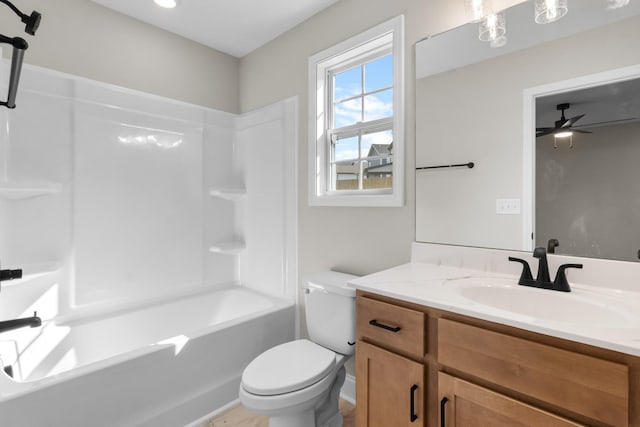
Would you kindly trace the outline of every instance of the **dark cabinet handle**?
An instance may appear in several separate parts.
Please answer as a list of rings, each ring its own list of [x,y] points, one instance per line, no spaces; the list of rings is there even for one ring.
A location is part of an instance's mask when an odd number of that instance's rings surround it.
[[[419,388],[417,387],[419,386],[414,384],[411,388],[410,391],[410,420],[412,423],[416,421],[418,417],[416,413],[415,412],[415,391]]]
[[[377,322],[378,321],[374,319],[369,322],[369,324],[386,330],[396,333],[400,331],[401,329],[402,328],[398,326],[394,327]]]
[[[440,423],[441,427],[445,427],[446,426],[445,417],[445,408],[447,401],[448,403],[448,398],[444,396],[440,403]]]

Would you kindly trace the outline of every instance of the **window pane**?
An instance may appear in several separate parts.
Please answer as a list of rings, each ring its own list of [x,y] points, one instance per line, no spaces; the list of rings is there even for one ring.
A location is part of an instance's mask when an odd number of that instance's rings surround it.
[[[362,121],[362,98],[357,98],[355,99],[339,103],[334,106],[334,128],[339,128],[357,123]]]
[[[359,183],[360,171],[360,162],[356,160],[350,160],[348,161],[336,162],[335,166],[334,187],[335,190],[358,190],[360,187]]]
[[[358,136],[353,137],[338,139],[337,141],[333,146],[333,158],[335,162],[346,160],[351,160],[358,159],[359,150],[358,143]]]
[[[379,92],[373,95],[369,95],[364,98],[364,121],[369,121],[393,116],[393,88],[385,91]]]
[[[355,190],[359,189],[360,166],[359,155],[359,136],[352,136],[354,137],[339,138],[333,146],[333,160],[335,163],[333,168],[333,188],[336,190]]]
[[[358,66],[358,67],[339,73],[334,76],[334,94],[333,101],[336,102],[346,98],[362,94],[362,66]]]
[[[393,144],[393,135],[392,130],[385,131],[367,134],[362,137],[362,146],[361,150],[363,157],[367,160],[363,175],[363,189],[377,189],[392,188]]]
[[[366,64],[365,67],[365,91],[369,92],[386,87],[389,87],[393,85],[393,59],[392,55],[388,55],[379,59]]]

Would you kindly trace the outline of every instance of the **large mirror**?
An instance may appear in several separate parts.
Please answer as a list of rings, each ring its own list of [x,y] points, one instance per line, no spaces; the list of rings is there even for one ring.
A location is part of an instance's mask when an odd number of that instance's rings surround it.
[[[611,0],[570,1],[568,14],[555,22],[543,25],[535,24],[533,0],[522,3],[506,10],[506,43],[497,48],[479,40],[478,23],[471,23],[419,42],[416,48],[416,241],[507,249],[530,250],[535,246],[547,246],[554,252],[581,256],[639,261],[640,233],[633,222],[640,218],[640,186],[634,161],[640,160],[638,92],[634,92],[640,73],[640,2],[632,1],[624,7],[611,8]],[[562,140],[555,122],[573,129],[573,135]]]

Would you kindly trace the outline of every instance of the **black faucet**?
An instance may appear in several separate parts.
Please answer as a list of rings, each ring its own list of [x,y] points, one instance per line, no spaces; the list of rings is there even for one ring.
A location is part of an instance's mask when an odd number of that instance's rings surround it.
[[[548,265],[546,249],[542,247],[534,248],[533,257],[539,259],[538,272],[536,278],[536,282],[541,283],[549,283],[551,282]]]
[[[518,283],[520,285],[566,292],[571,292],[570,286],[567,280],[565,272],[567,268],[583,268],[583,264],[565,264],[560,266],[556,274],[555,280],[551,282],[549,271],[546,251],[544,247],[539,247],[534,249],[533,256],[539,259],[539,263],[537,275],[534,281],[528,262],[520,258],[508,257],[509,261],[520,262],[523,266],[523,270]]]
[[[37,312],[34,312],[34,316],[30,317],[5,321],[0,321],[0,333],[28,326],[32,328],[41,326],[42,323],[40,318],[37,316]]]

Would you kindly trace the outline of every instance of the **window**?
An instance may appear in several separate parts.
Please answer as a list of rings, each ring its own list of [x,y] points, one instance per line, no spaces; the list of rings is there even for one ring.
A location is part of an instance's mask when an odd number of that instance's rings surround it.
[[[403,97],[403,47],[402,38],[403,17],[397,17],[338,45],[312,56],[309,61],[310,90],[309,205],[328,206],[402,206],[404,202]]]

